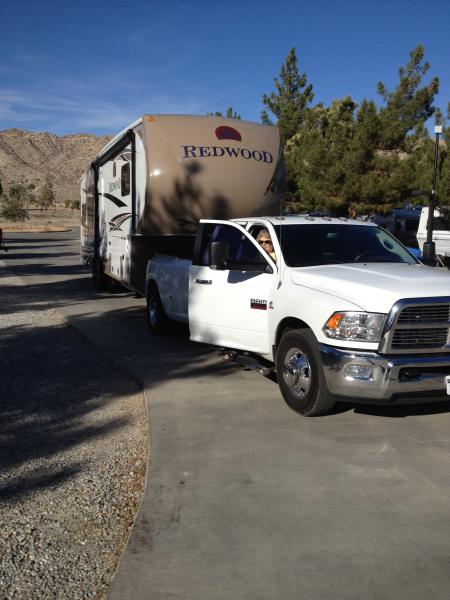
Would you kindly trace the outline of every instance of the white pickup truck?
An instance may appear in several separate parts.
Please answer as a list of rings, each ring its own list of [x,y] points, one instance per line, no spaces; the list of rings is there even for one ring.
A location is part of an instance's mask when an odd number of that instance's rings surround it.
[[[388,403],[450,398],[450,273],[422,265],[389,233],[374,224],[355,220],[306,216],[285,216],[227,220],[201,220],[199,227],[192,261],[165,255],[156,255],[148,262],[146,280],[147,312],[150,329],[155,333],[163,333],[171,320],[188,322],[191,340],[215,345],[254,357],[275,371],[283,397],[291,407],[306,416],[320,415],[330,411],[336,400]],[[276,256],[273,260],[255,240],[262,229],[269,230]]]
[[[436,253],[440,258],[441,262],[448,267],[450,266],[450,233],[448,217],[439,210],[437,207],[434,211],[432,240],[435,244],[435,249]],[[423,246],[427,239],[427,229],[428,215],[429,211],[428,207],[423,207],[421,211],[419,223],[416,236],[420,251],[423,252]]]

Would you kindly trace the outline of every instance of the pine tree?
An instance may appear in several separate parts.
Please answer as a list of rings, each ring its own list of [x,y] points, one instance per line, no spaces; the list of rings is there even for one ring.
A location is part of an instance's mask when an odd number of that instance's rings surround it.
[[[290,51],[284,63],[281,67],[279,79],[274,79],[276,90],[269,95],[263,94],[263,103],[266,107],[262,113],[262,122],[267,125],[273,125],[268,110],[276,117],[276,124],[280,129],[281,138],[284,143],[297,133],[304,119],[305,111],[308,106],[313,100],[313,86],[307,83],[307,73],[299,74],[297,56],[296,58],[295,46]]]
[[[421,45],[411,52],[407,66],[399,69],[399,83],[391,93],[382,83],[377,86],[386,103],[379,111],[373,100],[364,100],[358,108],[350,97],[333,101],[329,108],[321,105],[305,108],[297,132],[284,146],[290,196],[300,210],[315,208],[326,209],[338,214],[356,214],[388,211],[411,201],[413,191],[418,188],[430,189],[434,151],[433,142],[425,127],[425,121],[434,113],[433,101],[438,88],[438,78],[433,79],[427,86],[422,86],[422,80],[429,67],[427,63],[423,64],[424,51]],[[440,201],[450,202],[450,169],[445,167],[450,161],[446,143],[441,148],[438,185]],[[444,140],[450,141],[450,130],[444,128]]]
[[[26,191],[25,187],[21,184],[18,184],[14,183],[10,186],[9,191],[9,199],[24,204],[26,200]]]
[[[8,220],[15,222],[24,221],[29,218],[28,211],[25,209],[26,193],[25,187],[20,184],[12,184],[9,189],[9,194],[4,197],[4,207],[2,211],[2,216]]]
[[[297,205],[297,210],[324,209],[339,214],[345,214],[347,209],[346,185],[349,178],[353,176],[353,170],[349,166],[351,149],[355,135],[355,125],[353,115],[356,105],[350,96],[341,100],[335,100],[328,109],[321,104],[306,111],[300,129],[286,144],[285,152],[288,180],[288,187]]]
[[[410,60],[406,66],[399,69],[399,83],[391,93],[382,82],[378,82],[378,93],[383,99],[386,105],[380,109],[379,115],[382,128],[382,146],[384,150],[399,150],[408,151],[419,139],[423,139],[425,121],[432,116],[435,110],[433,103],[435,97],[439,90],[439,80],[436,76],[427,86],[420,87],[423,78],[430,67],[429,63],[423,62],[424,56],[424,49],[423,45],[418,45],[410,54]]]
[[[48,176],[46,179],[40,191],[37,199],[37,203],[41,210],[45,209],[46,211],[55,201],[55,196],[54,192],[53,185]]]
[[[231,118],[239,120],[241,120],[241,117],[231,106],[227,108],[226,116],[227,118]]]
[[[241,116],[230,106],[229,108],[228,106],[225,116],[227,118],[231,118],[239,120],[241,120]],[[207,113],[207,116],[213,116],[222,117],[224,116],[222,112],[218,111],[214,112],[216,113]]]

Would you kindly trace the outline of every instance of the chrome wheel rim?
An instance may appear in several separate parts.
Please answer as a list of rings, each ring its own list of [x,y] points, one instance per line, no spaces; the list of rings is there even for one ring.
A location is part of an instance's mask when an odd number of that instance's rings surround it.
[[[284,381],[292,393],[299,398],[304,398],[309,392],[311,385],[311,369],[310,364],[306,355],[300,348],[291,348],[285,355],[283,369],[283,377]]]

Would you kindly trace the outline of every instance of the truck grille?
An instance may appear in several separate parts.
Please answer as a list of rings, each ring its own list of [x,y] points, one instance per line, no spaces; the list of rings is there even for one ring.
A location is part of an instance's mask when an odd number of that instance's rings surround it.
[[[380,346],[381,351],[387,353],[450,352],[449,338],[450,318],[450,297],[441,298],[408,299],[397,302],[391,311],[388,321],[387,329]]]
[[[450,305],[443,304],[441,305],[419,307],[421,306],[408,307],[403,309],[400,314],[397,322],[398,324],[409,323],[416,324],[426,322],[449,322],[449,311]]]
[[[399,329],[394,332],[392,344],[392,349],[419,348],[442,348],[447,342],[448,332],[448,328],[431,328],[418,330],[410,329]]]

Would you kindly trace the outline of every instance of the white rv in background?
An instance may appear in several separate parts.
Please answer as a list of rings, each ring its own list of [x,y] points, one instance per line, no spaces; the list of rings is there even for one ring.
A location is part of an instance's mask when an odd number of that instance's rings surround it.
[[[440,256],[447,263],[450,259],[450,225],[449,221],[439,209],[434,209],[433,228],[433,232],[432,239],[435,243],[435,248],[436,254]],[[423,245],[427,238],[428,207],[423,207],[421,213],[417,234],[417,239],[421,252],[423,252]]]
[[[146,265],[155,252],[191,258],[198,223],[201,218],[220,219],[238,218],[244,216],[275,215],[280,213],[281,197],[284,190],[284,174],[279,129],[239,120],[210,117],[172,115],[145,115],[115,137],[106,145],[83,175],[81,182],[81,260],[91,265],[95,281],[99,284],[111,278],[136,291],[144,293]]]

